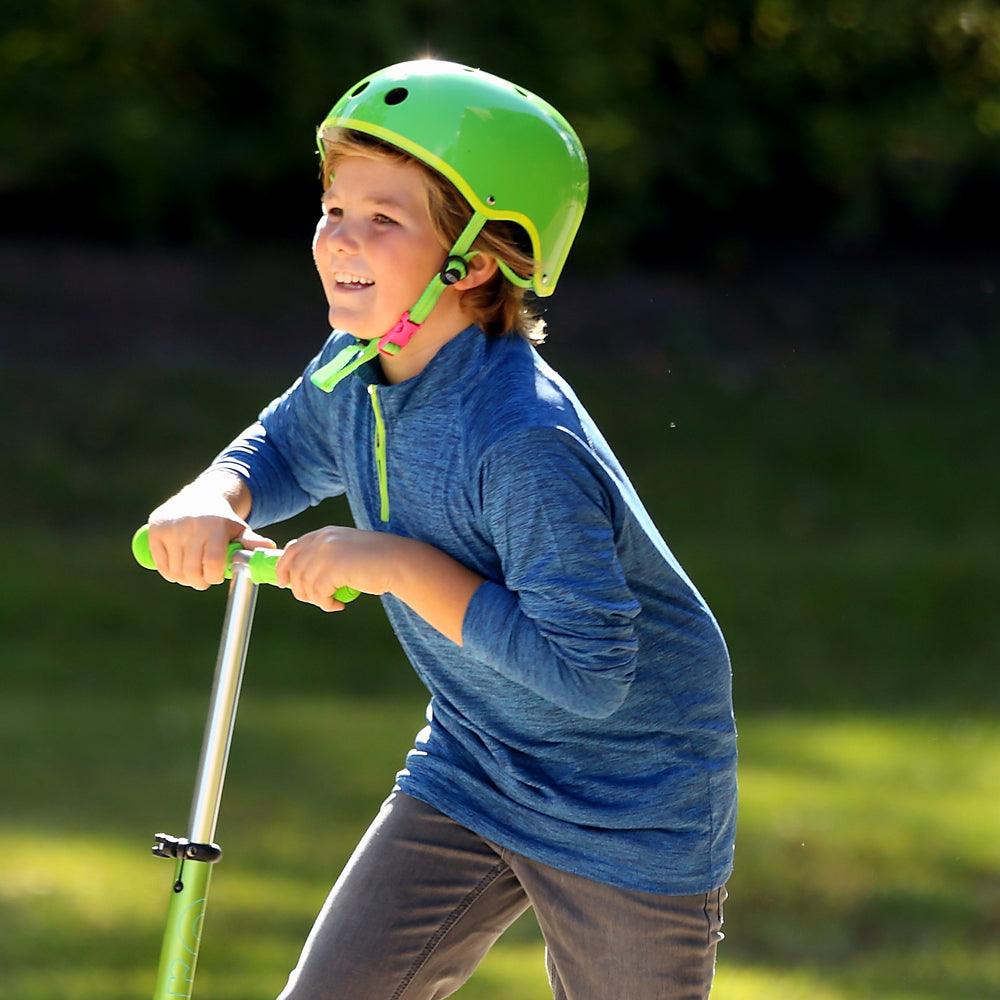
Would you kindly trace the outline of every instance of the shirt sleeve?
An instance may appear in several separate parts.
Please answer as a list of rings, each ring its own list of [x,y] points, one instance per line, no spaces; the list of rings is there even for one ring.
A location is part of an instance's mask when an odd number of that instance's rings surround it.
[[[281,521],[344,491],[335,451],[338,438],[332,429],[332,397],[310,383],[310,375],[343,346],[342,337],[331,338],[288,390],[265,407],[256,423],[251,425],[214,459],[211,467],[236,473],[247,482],[253,499],[249,522],[255,529]]]
[[[485,581],[473,596],[463,622],[463,647],[501,674],[573,714],[600,719],[613,713],[625,700],[634,675],[638,646],[632,621],[641,608],[628,586],[615,549],[615,487],[591,452],[568,431],[542,427],[518,434],[493,446],[480,466],[479,491],[483,522],[501,561],[504,582]]]

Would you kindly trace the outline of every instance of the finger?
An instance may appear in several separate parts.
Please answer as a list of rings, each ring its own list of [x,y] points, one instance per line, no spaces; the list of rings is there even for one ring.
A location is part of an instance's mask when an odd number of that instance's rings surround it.
[[[332,581],[331,573],[329,567],[318,561],[316,565],[310,565],[303,574],[303,586],[309,603],[327,612],[341,609],[342,605],[333,598],[336,588]]]
[[[149,537],[150,552],[156,566],[157,570],[163,578],[169,582],[176,582],[176,578],[172,573],[170,567],[170,553],[168,548],[160,538],[151,531]]]
[[[178,583],[182,582],[182,575],[183,549],[182,544],[175,534],[168,533],[163,540],[163,545],[165,550],[168,576],[167,577],[171,582]]]
[[[345,605],[334,599],[330,597],[312,602],[323,611],[329,613],[341,611],[345,610]]]
[[[200,540],[185,544],[182,560],[182,570],[179,582],[194,589],[203,590],[207,588],[208,584],[205,580],[203,565],[204,565],[205,542]]]
[[[277,548],[275,541],[265,536],[263,536],[247,528],[242,534],[239,539],[242,546],[246,549],[250,550],[258,548]]]
[[[302,581],[308,602],[326,612],[342,609],[342,605],[333,598],[336,587],[331,583],[329,571],[321,567],[317,571],[310,574]]]
[[[298,577],[294,575],[290,578],[289,587],[294,597],[301,602],[312,604],[311,594]]]
[[[221,583],[225,578],[225,571],[228,553],[228,540],[221,537],[215,537],[206,541],[203,553],[202,573],[204,581],[209,585],[215,585]]]
[[[310,590],[306,573],[309,568],[308,554],[294,549],[283,558],[285,562],[282,572],[283,586],[290,590],[296,599],[305,603],[312,603]]]
[[[294,539],[285,545],[283,554],[278,560],[275,567],[276,580],[279,586],[285,588],[289,587],[292,568],[295,562],[298,552],[296,547],[298,540]]]
[[[320,559],[304,560],[297,572],[293,573],[308,602],[321,608],[323,600],[332,592],[323,593],[322,581],[326,574],[324,565]]]
[[[345,605],[334,597],[339,585],[334,578],[328,567],[321,567],[319,571],[309,580],[307,585],[311,603],[327,612],[339,611],[344,609]]]

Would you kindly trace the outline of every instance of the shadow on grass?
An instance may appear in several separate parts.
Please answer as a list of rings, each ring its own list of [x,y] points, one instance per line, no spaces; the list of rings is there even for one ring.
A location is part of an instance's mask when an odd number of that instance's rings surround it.
[[[997,955],[982,946],[997,929],[1000,883],[991,852],[991,830],[980,804],[995,785],[1000,739],[981,718],[773,716],[744,713],[741,819],[720,982],[719,995],[767,1000],[797,995],[795,981],[823,985],[819,997],[983,998],[999,985]],[[0,828],[0,845],[7,863],[0,961],[18,999],[47,996],[110,1000],[124,995],[111,981],[135,984],[154,964],[169,892],[170,868],[147,854],[150,833],[185,817],[204,710],[200,700],[95,696],[53,703],[21,695],[0,707],[1,759],[20,762],[3,773],[8,816]],[[214,877],[204,958],[208,995],[253,1000],[279,988],[329,887],[381,800],[422,716],[420,700],[278,697],[247,697],[238,722],[218,838],[227,852]],[[500,981],[526,999],[545,987],[539,938],[530,921],[502,944],[483,971],[482,994],[474,980],[461,996],[502,996]],[[752,986],[762,967],[774,971],[768,988]],[[104,969],[101,988],[86,987],[89,971]],[[174,745],[185,748],[172,762],[161,748]],[[260,970],[251,991],[247,969]],[[151,732],[161,750],[149,755]]]

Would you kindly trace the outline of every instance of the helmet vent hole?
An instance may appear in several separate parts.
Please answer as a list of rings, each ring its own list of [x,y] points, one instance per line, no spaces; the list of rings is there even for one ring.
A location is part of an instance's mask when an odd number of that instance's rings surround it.
[[[387,105],[397,105],[403,102],[408,96],[408,89],[401,87],[397,87],[389,91],[385,96],[384,100]]]
[[[526,92],[521,87],[514,86],[515,91],[520,95],[526,97],[528,96]]]
[[[369,81],[365,80],[353,89],[350,94],[351,97],[356,97],[368,87]]]

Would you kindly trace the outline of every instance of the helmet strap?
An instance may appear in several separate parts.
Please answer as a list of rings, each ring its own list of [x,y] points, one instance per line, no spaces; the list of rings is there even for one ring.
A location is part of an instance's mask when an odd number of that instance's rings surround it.
[[[515,272],[503,261],[497,258],[497,264],[499,269],[508,280],[516,286],[523,288],[531,288],[533,283],[531,277],[523,278]]]
[[[426,320],[447,287],[466,277],[468,265],[475,253],[468,250],[488,220],[485,215],[475,211],[464,229],[456,240],[439,272],[432,278],[414,305],[402,315],[396,325],[378,340],[378,350],[385,355],[393,356],[399,353]]]
[[[399,354],[426,320],[448,286],[461,280],[468,274],[468,264],[478,252],[469,249],[487,221],[487,217],[476,210],[449,252],[440,270],[430,281],[414,305],[402,315],[395,325],[381,337],[366,344],[356,343],[339,352],[331,361],[312,374],[310,378],[314,385],[326,392],[331,392],[340,381],[379,353],[392,357]],[[517,284],[529,283],[513,274],[507,266],[500,264],[503,273]]]

